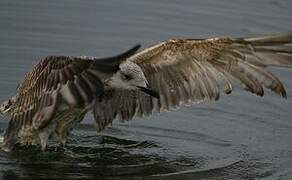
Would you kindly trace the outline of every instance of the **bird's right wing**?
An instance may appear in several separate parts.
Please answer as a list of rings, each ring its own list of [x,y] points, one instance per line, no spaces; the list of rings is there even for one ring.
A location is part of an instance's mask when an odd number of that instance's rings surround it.
[[[265,68],[270,65],[288,67],[292,67],[292,33],[277,35],[249,38],[218,38],[202,40],[189,39],[179,40],[169,40],[150,47],[140,52],[129,58],[129,60],[135,62],[142,68],[151,88],[157,90],[160,95],[160,99],[156,99],[137,91],[113,91],[106,103],[106,98],[102,101],[97,103],[94,112],[99,130],[101,130],[117,116],[123,120],[129,120],[136,116],[146,116],[155,112],[159,112],[172,109],[182,104],[191,103],[199,103],[208,100],[219,100],[220,92],[231,93],[234,81],[239,82],[245,90],[261,96],[265,93],[263,86],[286,97],[286,92],[284,86],[277,77]],[[100,111],[98,106],[103,107],[105,111]]]

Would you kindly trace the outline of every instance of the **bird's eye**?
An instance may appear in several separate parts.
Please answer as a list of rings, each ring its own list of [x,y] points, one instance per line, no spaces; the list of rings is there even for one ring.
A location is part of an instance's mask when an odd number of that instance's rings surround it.
[[[127,80],[128,81],[132,79],[132,76],[128,74],[121,74],[121,76],[123,80]]]

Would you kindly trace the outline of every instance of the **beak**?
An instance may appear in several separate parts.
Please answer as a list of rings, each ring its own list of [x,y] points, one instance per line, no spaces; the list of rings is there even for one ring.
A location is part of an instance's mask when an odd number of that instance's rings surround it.
[[[160,98],[160,96],[158,92],[149,88],[141,87],[142,86],[137,86],[138,89],[147,94],[158,99]]]

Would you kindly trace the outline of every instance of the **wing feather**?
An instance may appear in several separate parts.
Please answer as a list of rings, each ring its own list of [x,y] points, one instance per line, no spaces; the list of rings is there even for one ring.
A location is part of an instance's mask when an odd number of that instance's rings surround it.
[[[156,44],[130,57],[128,60],[137,63],[142,69],[148,81],[150,87],[156,90],[160,95],[160,99],[156,99],[137,91],[113,91],[111,96],[102,100],[115,103],[107,103],[115,106],[106,112],[113,115],[105,121],[110,123],[116,116],[123,120],[127,120],[131,119],[135,116],[141,117],[175,108],[182,104],[195,103],[200,103],[209,100],[218,100],[220,96],[220,92],[231,93],[235,82],[239,82],[244,89],[260,96],[264,96],[264,87],[273,91],[286,97],[286,92],[284,86],[279,79],[265,67],[274,66],[292,67],[292,33],[251,38],[218,38],[202,40],[192,39],[178,40],[170,40]],[[101,121],[99,108],[97,104],[94,108],[94,115],[97,122]],[[114,113],[109,111],[115,109]],[[103,129],[100,126],[99,130]]]
[[[12,146],[15,144],[15,140],[19,141],[20,136],[24,136],[20,130],[24,128],[33,128],[40,129],[47,126],[53,116],[59,96],[62,98],[62,102],[66,102],[70,107],[77,108],[84,108],[83,106],[90,104],[96,97],[103,93],[103,80],[99,75],[102,73],[104,77],[111,76],[119,63],[136,52],[139,46],[136,46],[131,49],[119,55],[101,59],[86,57],[56,56],[48,56],[38,63],[25,77],[23,81],[19,86],[15,97],[15,101],[12,108],[11,117],[8,127],[4,135],[4,139],[6,146]],[[41,114],[46,112],[50,113],[44,121]],[[106,72],[103,66],[106,66]]]

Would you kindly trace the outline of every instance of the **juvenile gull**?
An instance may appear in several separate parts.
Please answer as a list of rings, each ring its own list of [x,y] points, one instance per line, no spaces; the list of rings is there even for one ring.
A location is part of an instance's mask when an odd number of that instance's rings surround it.
[[[40,144],[43,151],[47,146],[47,142],[50,137],[55,137],[63,146],[72,127],[81,121],[87,112],[93,110],[97,131],[101,131],[116,118],[123,121],[130,120],[135,116],[140,117],[148,116],[155,112],[160,112],[173,109],[183,104],[203,102],[207,100],[218,100],[221,91],[227,94],[231,93],[233,83],[240,83],[245,90],[260,96],[264,96],[264,87],[286,97],[285,88],[278,78],[267,69],[268,66],[292,67],[292,33],[281,34],[249,38],[224,38],[202,39],[172,39],[156,44],[138,52],[139,45],[117,56],[99,59],[94,57],[48,56],[35,66],[32,71],[27,74],[17,90],[16,95],[1,104],[0,111],[7,114],[11,117],[1,144],[3,150],[10,151],[17,144],[25,145]]]

